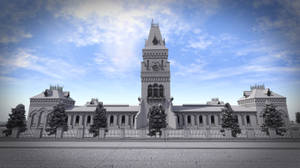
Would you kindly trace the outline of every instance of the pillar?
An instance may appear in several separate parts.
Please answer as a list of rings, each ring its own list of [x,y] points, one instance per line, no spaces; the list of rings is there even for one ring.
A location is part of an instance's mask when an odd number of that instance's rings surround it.
[[[184,128],[187,128],[188,123],[187,120],[187,115],[185,113],[184,118],[184,124],[185,122]]]
[[[210,120],[209,122],[210,118],[209,120],[209,115],[207,114],[205,114],[206,121],[206,125],[209,126],[210,124]]]
[[[87,115],[84,114],[83,117],[83,127],[85,128],[87,125]]]
[[[80,115],[79,116],[79,126],[82,126],[82,122],[83,116],[82,114]]]
[[[94,121],[93,118],[95,117],[93,115],[89,115],[91,116],[91,121],[90,125],[93,125]]]
[[[74,114],[73,115],[73,127],[75,127],[76,123],[76,116],[78,115]]]
[[[113,125],[115,127],[117,127],[117,119],[118,121],[117,116],[116,114],[112,115],[114,116]]]
[[[67,116],[68,116],[68,127],[72,126],[71,125],[71,118],[72,120],[71,116],[72,117],[69,113]]]
[[[127,113],[125,116],[125,126],[129,126],[129,115]]]

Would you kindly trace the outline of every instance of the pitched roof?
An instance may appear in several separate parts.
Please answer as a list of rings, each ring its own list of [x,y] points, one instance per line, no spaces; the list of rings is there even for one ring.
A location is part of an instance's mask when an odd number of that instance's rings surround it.
[[[163,38],[162,40],[161,31],[160,33],[159,25],[152,22],[151,25],[150,31],[148,36],[148,40],[147,38],[145,45],[145,49],[166,49],[164,42]]]
[[[35,96],[31,97],[31,99],[43,99],[45,98],[50,99],[48,98],[53,99],[66,99],[74,101],[70,96],[69,98],[70,93],[68,92],[64,92],[61,90],[51,89],[47,89],[43,92],[42,92],[39,94]],[[46,97],[45,93],[46,91],[48,95]]]
[[[139,106],[130,106],[128,105],[129,106],[122,105],[124,106],[118,105],[107,105],[109,106],[104,105],[104,109],[105,108],[107,112],[138,112],[139,108]],[[96,110],[96,106],[76,106],[72,107],[68,109],[66,109],[66,112],[94,112]]]
[[[258,88],[255,88],[251,89],[251,91],[244,91],[244,93],[243,97],[238,100],[241,100],[253,98],[285,98],[285,97],[278,94],[272,91],[270,91],[270,95],[268,95],[268,90],[270,89]]]
[[[194,104],[192,105],[185,105],[179,106],[177,105],[173,106],[173,111],[178,112],[221,112],[224,107],[224,105],[210,105],[202,104],[204,105],[198,104],[199,105]],[[231,105],[233,111],[238,112],[256,112],[256,108],[254,107],[246,107],[235,105]]]

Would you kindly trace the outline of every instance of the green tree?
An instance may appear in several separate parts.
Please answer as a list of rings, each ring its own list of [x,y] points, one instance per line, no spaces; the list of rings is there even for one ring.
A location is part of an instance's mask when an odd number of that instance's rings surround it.
[[[2,132],[7,136],[11,135],[12,133],[13,128],[19,128],[20,133],[21,132],[24,132],[26,129],[26,123],[25,110],[25,106],[23,104],[19,104],[14,108],[12,108],[12,112],[13,113],[9,114],[9,118],[6,124],[6,128],[8,128]]]
[[[164,108],[163,109],[162,105],[157,105],[159,106],[152,106],[149,110],[148,116],[149,120],[149,135],[152,136],[156,135],[157,131],[161,137],[161,130],[162,128],[166,128],[167,125],[166,120],[166,116]]]
[[[296,112],[296,123],[300,124],[300,112]]]
[[[67,131],[68,128],[67,123],[67,116],[65,112],[65,109],[63,104],[59,104],[53,107],[53,111],[50,113],[48,122],[49,126],[49,127],[45,129],[48,134],[49,135],[56,134],[57,128],[61,128],[64,130],[62,131]]]
[[[268,136],[269,134],[269,130],[270,128],[275,129],[277,135],[283,135],[284,132],[286,132],[286,130],[287,129],[283,128],[284,124],[283,117],[282,119],[282,114],[281,110],[277,110],[275,105],[271,104],[266,104],[262,112],[263,122],[262,126],[262,131],[266,132]]]
[[[94,138],[95,137],[99,135],[99,129],[101,128],[105,128],[107,132],[107,123],[106,110],[103,105],[102,103],[98,103],[98,104],[95,111],[93,120],[93,124],[90,127],[89,132],[93,134]]]
[[[230,104],[228,103],[226,103],[225,106],[226,107],[222,109],[222,127],[221,132],[222,132],[226,131],[223,129],[230,129],[231,131],[232,136],[235,137],[242,132],[239,126],[237,116],[235,116],[233,115],[233,111]]]

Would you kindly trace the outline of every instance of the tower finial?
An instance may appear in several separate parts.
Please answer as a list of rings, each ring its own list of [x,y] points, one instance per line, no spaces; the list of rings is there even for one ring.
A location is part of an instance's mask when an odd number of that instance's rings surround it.
[[[152,17],[151,25],[153,25],[153,21],[154,22]]]

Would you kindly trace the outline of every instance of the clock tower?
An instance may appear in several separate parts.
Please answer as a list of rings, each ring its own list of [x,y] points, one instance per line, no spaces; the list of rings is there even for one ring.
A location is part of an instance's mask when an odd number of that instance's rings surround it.
[[[148,125],[148,117],[149,109],[154,105],[162,105],[167,115],[167,120],[166,118],[168,128],[176,128],[177,123],[176,122],[177,120],[175,115],[172,111],[172,102],[173,98],[171,98],[170,93],[170,64],[168,60],[168,50],[165,46],[165,40],[162,38],[158,24],[154,24],[152,20],[151,27],[148,38],[145,42],[145,46],[143,50],[143,60],[141,63],[141,96],[139,99],[140,103],[139,106],[140,108],[136,118],[135,128],[146,128]]]

